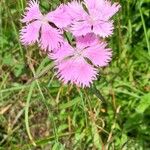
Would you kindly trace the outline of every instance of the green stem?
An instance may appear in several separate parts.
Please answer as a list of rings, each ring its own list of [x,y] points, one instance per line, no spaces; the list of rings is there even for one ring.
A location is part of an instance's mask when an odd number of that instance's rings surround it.
[[[147,31],[146,27],[145,22],[142,11],[141,6],[139,6],[139,9],[141,17],[143,27],[146,41],[147,45],[148,53],[150,57],[150,46],[148,37],[147,32]]]
[[[27,133],[30,140],[33,145],[36,146],[36,145],[31,134],[29,124],[29,108],[30,102],[32,95],[33,90],[35,85],[35,82],[33,82],[30,87],[27,99],[25,109],[25,124]]]
[[[100,89],[99,91],[95,85],[93,85],[91,89],[94,94],[99,98],[97,99],[100,99],[102,103],[107,103],[106,99],[104,98],[100,91]]]

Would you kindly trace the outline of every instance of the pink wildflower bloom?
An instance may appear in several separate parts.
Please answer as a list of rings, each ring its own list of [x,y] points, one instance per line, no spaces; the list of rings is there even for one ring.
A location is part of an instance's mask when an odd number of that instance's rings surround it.
[[[76,1],[71,3],[70,4],[68,7],[73,8],[75,8],[71,10],[70,9],[70,14],[72,14],[76,17],[73,18],[77,17],[73,23],[71,30],[75,36],[78,36],[85,35],[88,33],[94,33],[104,38],[110,36],[113,32],[113,22],[111,19],[112,16],[119,10],[120,6],[118,3],[114,3],[113,6],[109,1],[105,0],[84,0],[84,3],[82,3],[86,6],[87,10],[87,11],[83,9],[83,7],[78,10],[79,9],[75,10],[77,3]]]
[[[48,18],[47,15],[42,15],[39,8],[39,4],[37,1],[31,0],[33,1],[30,1],[26,10],[25,14],[22,20],[23,23],[27,23],[26,24],[22,29],[20,34],[21,42],[25,45],[30,45],[36,42],[38,42],[42,49],[51,51],[52,50],[56,49],[59,45],[59,43],[63,41],[61,36],[62,32],[56,28],[52,27],[49,23],[51,22],[52,24],[52,21],[49,16]]]
[[[86,45],[86,42],[83,43],[85,44],[81,44],[84,39],[82,39],[81,37],[77,39],[77,44],[75,48],[71,46],[66,42],[61,47],[57,52],[52,54],[50,57],[55,60],[56,66],[56,67],[58,70],[58,75],[59,79],[63,81],[65,84],[69,82],[77,85],[83,87],[89,87],[92,82],[97,79],[98,70],[96,67],[100,66],[101,67],[106,66],[111,59],[112,54],[110,49],[106,48],[107,44],[103,42],[99,42],[99,45],[93,38],[93,43],[90,41],[91,39],[87,37],[84,37],[89,41]],[[92,63],[91,65],[87,60],[87,59],[91,61]]]

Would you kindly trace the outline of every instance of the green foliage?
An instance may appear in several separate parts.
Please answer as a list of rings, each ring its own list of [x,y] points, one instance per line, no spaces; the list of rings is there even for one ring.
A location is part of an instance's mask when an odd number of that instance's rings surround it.
[[[120,0],[122,7],[120,12],[115,18],[115,29],[113,37],[109,39],[110,43],[109,45],[113,50],[113,59],[110,65],[104,69],[100,69],[101,75],[92,88],[80,89],[69,85],[63,86],[57,79],[54,73],[53,65],[46,55],[39,51],[38,46],[32,46],[27,48],[22,46],[19,40],[19,31],[21,28],[20,19],[26,4],[26,0],[19,0],[15,1],[9,0],[1,0],[0,3],[0,150],[25,150],[30,149],[35,150],[39,149],[44,150],[48,149],[53,150],[89,150],[93,149],[104,150],[150,150],[150,66],[150,49],[149,38],[150,40],[149,18],[150,10],[148,5],[150,0]],[[42,0],[41,7],[44,12],[54,8],[62,1],[58,0]],[[72,39],[72,35],[68,35],[68,39]]]

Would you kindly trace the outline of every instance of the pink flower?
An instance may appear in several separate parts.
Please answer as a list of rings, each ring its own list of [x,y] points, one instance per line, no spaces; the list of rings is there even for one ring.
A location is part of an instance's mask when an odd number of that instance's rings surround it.
[[[103,42],[100,42],[93,37],[91,39],[90,35],[85,35],[87,36],[78,37],[76,45],[76,47],[73,47],[66,42],[61,47],[56,53],[51,54],[50,57],[55,60],[56,66],[58,70],[58,75],[59,79],[63,81],[65,84],[70,82],[71,83],[75,84],[82,87],[89,87],[92,82],[97,79],[98,69],[95,67],[102,67],[108,65],[108,63],[111,59],[112,54],[110,49],[106,48],[107,44]],[[85,39],[87,39],[87,42],[85,42]],[[91,64],[89,62],[90,60]],[[93,43],[92,41],[93,38]]]
[[[55,27],[52,26],[56,26],[51,22],[53,22],[53,18],[50,17],[50,13],[49,13],[46,15],[42,15],[39,8],[39,3],[35,0],[31,0],[33,1],[30,1],[27,8],[26,7],[26,11],[22,20],[23,23],[27,23],[26,24],[21,30],[20,34],[21,42],[25,45],[30,45],[35,43],[36,41],[40,45],[42,49],[50,51],[55,49],[58,48],[59,44],[59,43],[63,41],[62,35],[62,31]],[[51,23],[52,25],[49,24]],[[53,11],[52,13],[54,13]]]
[[[73,19],[74,20],[73,24],[71,28],[72,33],[76,36],[86,35],[88,33],[94,33],[104,38],[109,36],[112,34],[113,30],[113,22],[111,19],[112,16],[119,10],[120,6],[118,3],[114,3],[113,6],[109,1],[105,0],[84,0],[84,4],[87,10],[87,11],[83,9],[80,4],[76,1],[74,1],[68,4],[68,6],[70,9],[70,15]]]

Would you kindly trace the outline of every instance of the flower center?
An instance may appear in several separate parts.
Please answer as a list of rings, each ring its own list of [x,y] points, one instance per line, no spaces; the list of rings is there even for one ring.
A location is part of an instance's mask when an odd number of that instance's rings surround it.
[[[94,24],[97,19],[97,17],[90,15],[88,19],[90,24]]]
[[[40,20],[44,23],[48,23],[48,21],[46,17],[45,16],[41,16],[41,19]]]
[[[76,48],[74,52],[74,56],[77,57],[81,57],[82,55],[82,51],[84,50]]]

